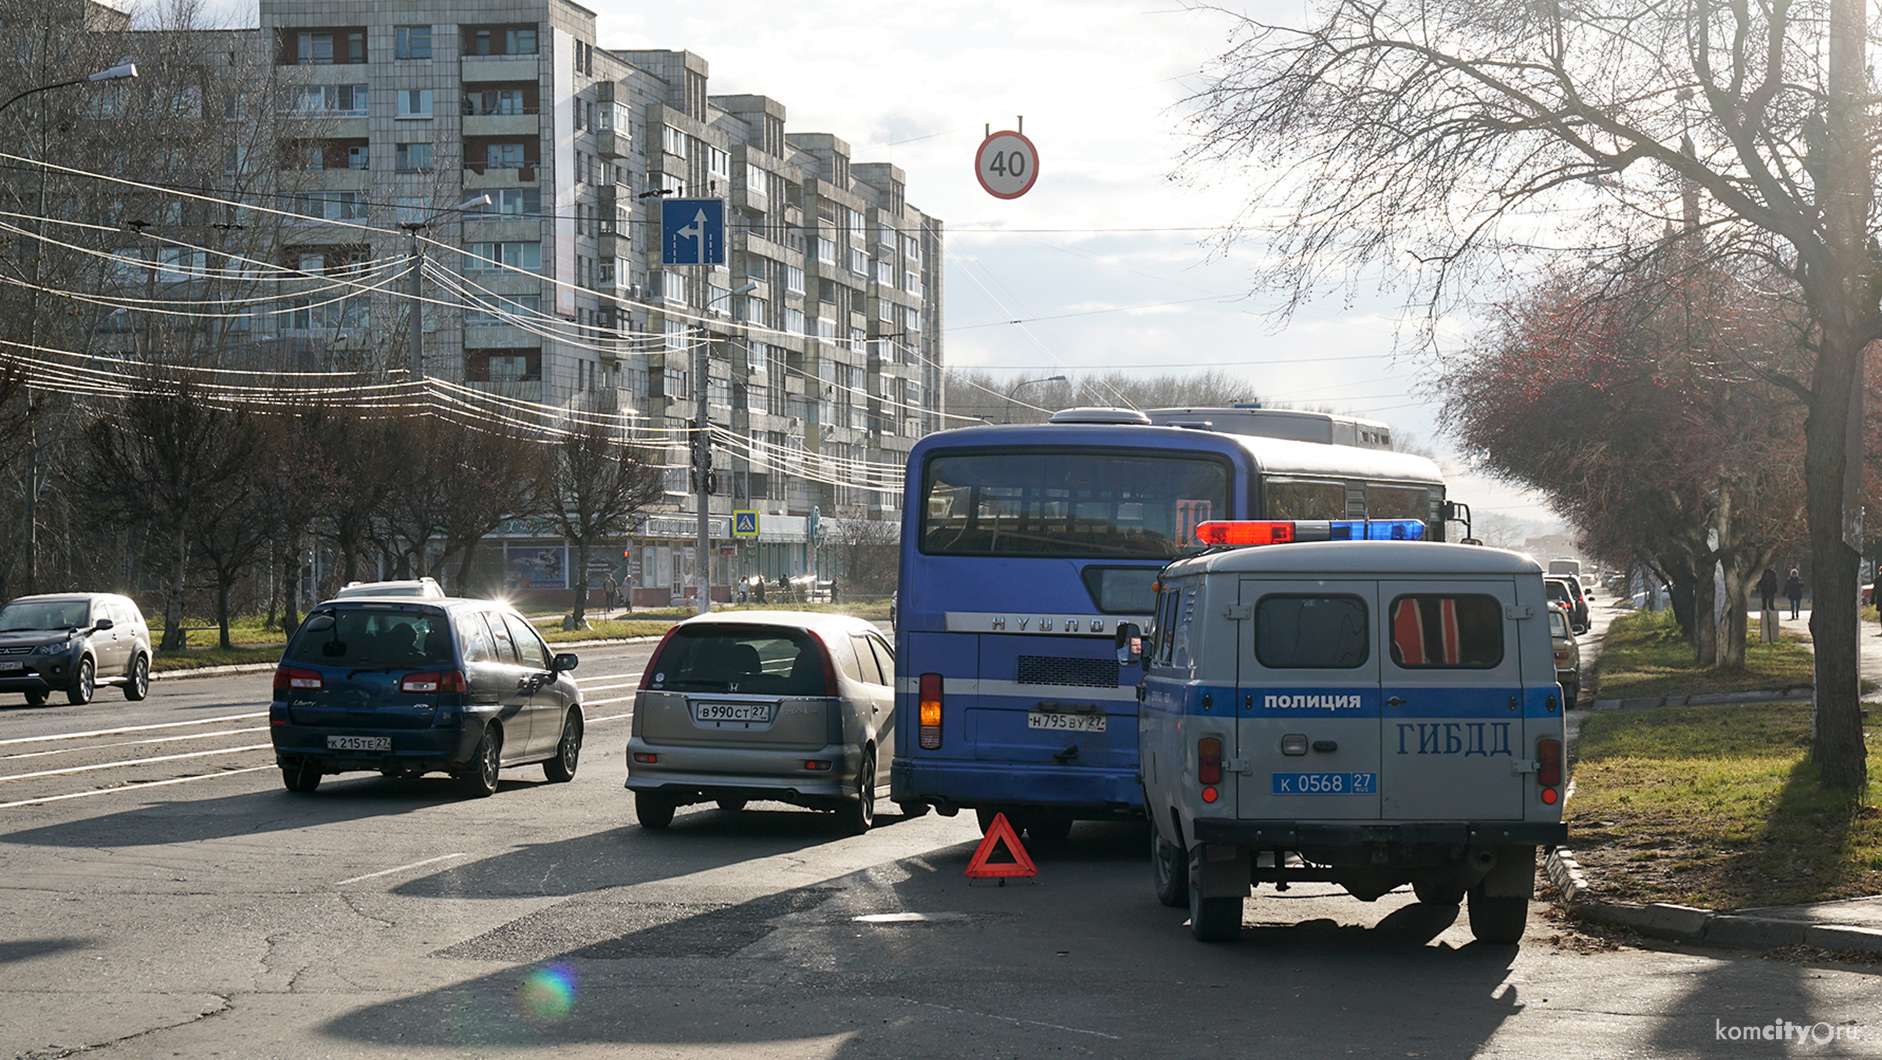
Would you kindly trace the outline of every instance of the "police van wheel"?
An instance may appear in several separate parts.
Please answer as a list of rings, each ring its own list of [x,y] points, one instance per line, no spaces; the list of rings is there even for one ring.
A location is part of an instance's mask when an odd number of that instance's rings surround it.
[[[1201,868],[1199,862],[1201,851],[1199,846],[1188,851],[1188,901],[1190,912],[1190,925],[1192,936],[1202,942],[1231,942],[1236,940],[1239,934],[1243,901],[1241,896],[1219,897],[1203,897],[1200,892]]]
[[[1188,902],[1188,854],[1180,845],[1164,839],[1153,825],[1151,832],[1151,857],[1156,896],[1162,905],[1173,908],[1183,908]]]
[[[1489,944],[1508,945],[1520,942],[1527,924],[1528,898],[1521,896],[1488,896],[1484,894],[1481,884],[1468,891],[1468,915],[1472,934],[1477,941]]]

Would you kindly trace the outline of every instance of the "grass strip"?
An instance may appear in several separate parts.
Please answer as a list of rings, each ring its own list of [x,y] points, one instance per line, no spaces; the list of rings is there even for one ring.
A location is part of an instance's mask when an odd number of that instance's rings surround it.
[[[1793,688],[1807,688],[1813,684],[1813,656],[1802,638],[1788,626],[1780,631],[1777,644],[1763,644],[1756,617],[1749,621],[1744,667],[1735,669],[1711,669],[1697,664],[1692,646],[1683,638],[1671,611],[1639,612],[1616,616],[1607,630],[1595,672],[1596,696],[1603,700],[1749,691],[1780,691]]]

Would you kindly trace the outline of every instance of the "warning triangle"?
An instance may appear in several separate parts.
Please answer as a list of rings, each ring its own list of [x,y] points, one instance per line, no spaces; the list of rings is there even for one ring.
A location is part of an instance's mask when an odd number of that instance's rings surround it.
[[[973,856],[964,874],[971,878],[1029,877],[1037,875],[1036,867],[1020,842],[1016,833],[1003,813],[996,813],[991,824]],[[1010,861],[989,863],[989,858],[1000,844],[1005,845]]]

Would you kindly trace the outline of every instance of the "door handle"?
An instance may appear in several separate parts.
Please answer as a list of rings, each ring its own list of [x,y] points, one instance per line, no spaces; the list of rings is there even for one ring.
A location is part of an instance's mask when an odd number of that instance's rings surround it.
[[[1403,706],[1407,700],[1397,696],[1390,696],[1385,701],[1388,706],[1395,707]]]

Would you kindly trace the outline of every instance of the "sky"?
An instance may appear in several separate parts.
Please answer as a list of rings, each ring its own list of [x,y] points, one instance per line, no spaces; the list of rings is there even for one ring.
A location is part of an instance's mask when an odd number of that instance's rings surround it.
[[[684,49],[709,61],[711,95],[762,93],[787,107],[787,132],[826,132],[850,143],[853,162],[893,162],[906,172],[909,203],[946,223],[943,324],[949,366],[986,369],[1006,380],[1120,370],[1149,376],[1215,368],[1248,380],[1250,398],[1298,407],[1326,408],[1379,420],[1445,462],[1450,496],[1483,513],[1553,525],[1558,519],[1537,497],[1470,473],[1443,432],[1423,374],[1398,348],[1400,315],[1390,294],[1364,290],[1307,304],[1284,323],[1267,313],[1272,303],[1249,295],[1253,270],[1266,248],[1253,242],[1222,246],[1220,233],[1256,190],[1232,179],[1174,179],[1190,137],[1186,99],[1201,86],[1200,70],[1227,46],[1227,16],[1172,0],[814,0],[725,0],[697,5],[581,0],[598,15],[598,44],[607,49]],[[975,177],[974,153],[989,130],[1021,129],[1038,149],[1040,176],[1027,195],[1008,201],[986,194]],[[1230,6],[1276,20],[1299,20],[1305,0],[1231,0]],[[1469,321],[1449,321],[1446,331],[1467,338]]]

